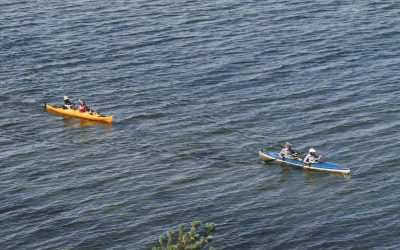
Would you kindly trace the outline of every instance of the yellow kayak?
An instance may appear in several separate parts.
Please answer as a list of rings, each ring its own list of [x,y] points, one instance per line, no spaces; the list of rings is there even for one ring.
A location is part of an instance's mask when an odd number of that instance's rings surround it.
[[[58,108],[48,104],[45,104],[45,109],[48,111],[62,115],[85,119],[89,120],[96,121],[111,123],[112,121],[112,116],[104,116],[97,114],[92,114],[88,112],[80,112],[79,110],[71,109]]]

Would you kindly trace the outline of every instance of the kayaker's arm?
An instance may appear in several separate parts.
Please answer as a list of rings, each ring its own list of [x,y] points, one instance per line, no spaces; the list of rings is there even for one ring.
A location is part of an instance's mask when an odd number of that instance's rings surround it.
[[[318,162],[324,162],[325,161],[323,157],[325,156],[323,155],[319,156],[316,160]]]
[[[310,165],[310,162],[309,155],[308,155],[304,158],[303,162],[308,165],[309,163]]]
[[[284,153],[284,149],[282,149],[278,155],[279,155],[279,158],[284,159],[285,158],[284,155],[285,157]]]

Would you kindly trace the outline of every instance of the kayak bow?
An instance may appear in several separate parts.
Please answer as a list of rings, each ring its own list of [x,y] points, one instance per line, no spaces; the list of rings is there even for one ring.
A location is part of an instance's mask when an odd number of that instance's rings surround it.
[[[45,108],[46,110],[57,114],[69,116],[79,118],[95,121],[111,123],[112,121],[112,116],[104,116],[97,114],[92,114],[88,112],[80,112],[79,110],[71,109],[67,109],[55,107],[49,104],[45,104]]]
[[[280,158],[278,153],[271,152],[267,152],[261,149],[258,153],[260,158],[261,159],[265,161],[275,161],[280,163],[284,163],[290,165],[303,168],[303,169],[310,170],[329,172],[345,174],[349,174],[350,173],[350,169],[342,166],[327,162],[316,163],[312,164],[304,164],[303,162],[292,159],[282,159]]]

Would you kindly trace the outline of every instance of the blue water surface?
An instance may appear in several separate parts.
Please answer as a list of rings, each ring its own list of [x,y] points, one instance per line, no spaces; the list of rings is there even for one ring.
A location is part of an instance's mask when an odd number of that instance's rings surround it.
[[[2,107],[0,129],[0,249],[150,249],[167,230],[196,219],[217,224],[212,245],[218,249],[399,249],[400,171],[399,149],[400,133],[399,105],[400,83],[400,3],[396,1],[224,1],[119,1],[0,1],[0,103]],[[329,157],[329,161],[352,168],[351,178],[327,173],[311,172],[259,161],[257,151],[262,148],[277,152],[287,140],[303,152],[312,146],[322,153],[335,149],[337,153]],[[64,94],[74,100],[83,99],[97,111],[115,117],[112,126],[91,123],[49,114],[43,108],[43,103],[61,104]]]

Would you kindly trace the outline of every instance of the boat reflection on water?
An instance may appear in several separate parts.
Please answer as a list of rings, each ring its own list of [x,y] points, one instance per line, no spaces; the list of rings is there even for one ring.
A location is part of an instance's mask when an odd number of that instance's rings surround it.
[[[112,123],[108,123],[95,121],[80,119],[77,118],[64,116],[63,121],[67,128],[86,128],[96,126],[105,128],[109,131],[107,132],[112,132]]]

